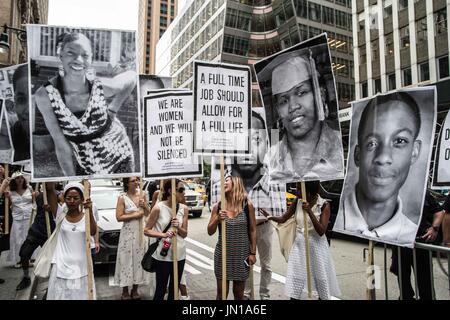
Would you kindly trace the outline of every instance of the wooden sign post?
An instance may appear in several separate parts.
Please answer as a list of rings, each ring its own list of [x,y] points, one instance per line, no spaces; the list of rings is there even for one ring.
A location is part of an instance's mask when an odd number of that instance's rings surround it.
[[[226,266],[227,258],[226,235],[226,220],[221,222],[221,233],[222,255],[222,300],[227,300],[227,270]],[[226,210],[227,203],[225,193],[225,165],[224,158],[223,154],[220,158],[220,164],[221,186],[221,209]],[[220,211],[219,214],[220,216]]]
[[[174,300],[178,300],[179,299],[178,276],[178,266],[177,243],[177,229],[175,228],[174,227],[173,231],[175,235],[172,239],[173,264],[174,294]],[[176,188],[177,188],[176,183],[176,179],[172,178],[171,182],[172,198],[172,218],[176,218],[177,216],[176,203],[177,205],[176,197],[177,193]]]
[[[93,275],[93,264],[90,245],[91,240],[90,227],[90,210],[85,208],[85,232],[86,254],[87,264],[88,296],[88,300],[94,300],[93,284],[94,280]],[[89,199],[90,195],[89,185],[87,180],[83,180],[84,190],[84,200]]]
[[[307,282],[308,294],[308,298],[312,299],[312,287],[311,270],[310,249],[309,237],[308,220],[308,215],[303,209],[304,228],[305,246],[306,256]],[[307,202],[306,190],[305,181],[301,182],[301,189],[302,199],[300,200]]]
[[[39,183],[36,183],[35,189],[33,194],[32,197],[32,211],[30,217],[29,225],[29,229],[31,229],[32,223],[33,223],[37,208],[36,205],[37,207],[36,201],[37,193],[39,189]]]
[[[139,224],[139,244],[142,249],[144,242],[144,226],[145,216],[145,212],[144,208],[139,209],[144,211],[144,216],[140,219]],[[143,184],[143,177],[141,177],[140,180],[140,198],[145,200],[145,196]]]
[[[51,228],[50,223],[49,212],[45,209],[44,209],[46,225],[47,234],[47,238],[49,239],[51,235]],[[47,207],[48,203],[47,193],[46,186],[46,182],[42,183],[43,189],[44,207],[45,208]]]
[[[367,300],[375,300],[376,298],[376,294],[375,287],[372,282],[374,281],[374,242],[371,240],[369,240],[368,257],[368,268],[369,272],[367,274],[368,277],[367,286],[366,292]]]
[[[9,234],[9,198],[7,197],[5,197],[5,206],[4,225],[4,233],[5,235]],[[9,165],[7,164],[5,164],[5,178],[6,180],[9,176]]]

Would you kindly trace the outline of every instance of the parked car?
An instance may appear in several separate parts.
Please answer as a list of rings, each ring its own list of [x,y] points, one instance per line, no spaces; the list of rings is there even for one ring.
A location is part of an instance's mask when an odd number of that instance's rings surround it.
[[[203,209],[205,205],[204,198],[201,192],[194,191],[197,187],[195,184],[183,182],[185,186],[185,204],[189,207],[189,212],[193,217],[197,218],[201,216]],[[151,181],[146,181],[144,184],[144,190],[148,193],[151,183]],[[151,199],[148,200],[151,202]]]
[[[100,249],[99,253],[95,255],[94,263],[98,264],[109,263],[115,263],[117,254],[117,250],[121,228],[123,223],[116,220],[116,210],[117,200],[119,196],[124,190],[120,187],[116,186],[114,183],[110,184],[109,183],[105,186],[99,186],[98,182],[93,184],[91,191],[91,199],[98,209],[99,216],[99,220],[97,223],[99,230],[99,235]]]

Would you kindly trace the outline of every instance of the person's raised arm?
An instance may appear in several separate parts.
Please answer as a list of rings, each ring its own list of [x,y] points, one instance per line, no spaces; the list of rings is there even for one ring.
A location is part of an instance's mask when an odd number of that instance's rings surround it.
[[[319,219],[318,221],[316,217],[312,211],[309,204],[307,203],[303,203],[303,210],[306,210],[313,224],[313,226],[317,233],[321,236],[325,234],[327,230],[329,220],[330,216],[330,206],[328,202],[327,202],[322,206],[321,210],[321,214]]]
[[[260,208],[259,211],[262,214],[269,220],[275,221],[275,222],[279,223],[283,223],[287,221],[290,217],[295,214],[296,208],[298,202],[297,198],[282,216],[277,217],[273,216],[268,212],[264,209]]]
[[[108,111],[114,114],[118,114],[117,113],[124,102],[129,96],[133,90],[136,86],[137,80],[137,75],[135,71],[130,70],[122,73],[112,78],[99,78],[102,84],[104,91],[105,96],[108,98],[113,98],[109,105]]]
[[[36,106],[39,110],[43,116],[45,124],[54,142],[56,155],[61,168],[65,176],[76,176],[75,166],[73,162],[72,155],[72,149],[69,143],[65,137],[60,127],[57,119],[51,107],[51,103],[46,93],[44,88],[39,88],[35,95]]]

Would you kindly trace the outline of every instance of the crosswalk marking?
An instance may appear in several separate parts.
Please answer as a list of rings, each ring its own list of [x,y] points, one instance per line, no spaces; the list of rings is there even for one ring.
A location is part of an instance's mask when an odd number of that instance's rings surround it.
[[[194,275],[198,275],[202,273],[202,272],[196,269],[190,265],[186,263],[184,267],[184,271],[188,272],[189,273]]]
[[[188,256],[188,260],[191,255],[190,259],[196,259],[191,256],[196,256],[195,257],[204,261],[211,264],[212,268],[210,269],[209,267],[205,269],[211,270],[213,270],[214,263],[212,259],[208,258],[201,254],[193,250],[189,249],[187,249]],[[214,248],[212,248],[200,242],[190,238],[185,238],[185,241],[206,251],[212,253],[214,253]],[[272,279],[284,284],[286,282],[286,278],[283,276],[274,272],[272,272]],[[254,271],[258,273],[262,272],[261,271],[261,268],[257,266],[254,266]],[[191,260],[191,262],[196,263]],[[202,264],[201,262],[196,260]],[[201,267],[200,265],[197,266]]]

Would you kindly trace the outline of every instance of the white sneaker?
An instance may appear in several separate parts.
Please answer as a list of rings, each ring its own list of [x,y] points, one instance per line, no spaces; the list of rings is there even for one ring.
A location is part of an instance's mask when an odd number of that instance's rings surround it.
[[[180,295],[180,300],[191,300],[189,295],[187,296]]]

